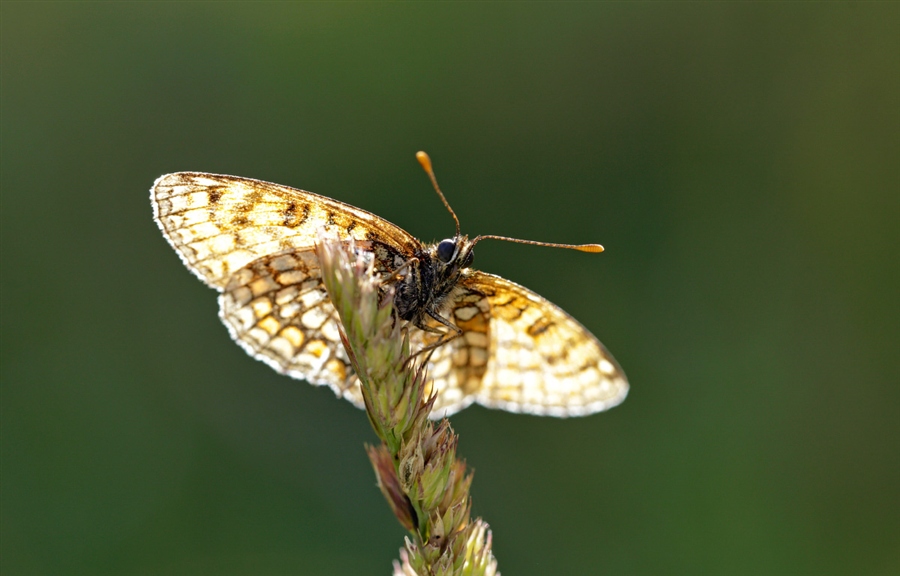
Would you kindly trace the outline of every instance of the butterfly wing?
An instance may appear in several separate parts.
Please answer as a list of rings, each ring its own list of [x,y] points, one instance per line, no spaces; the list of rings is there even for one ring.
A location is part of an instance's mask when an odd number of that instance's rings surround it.
[[[288,251],[258,258],[232,275],[219,298],[220,315],[233,339],[251,355],[281,373],[319,385],[327,385],[339,396],[348,400],[358,407],[365,408],[358,381],[340,338],[339,319],[322,282],[320,265],[314,249]],[[451,317],[463,331],[463,336],[435,348],[429,356],[427,397],[434,390],[437,396],[431,418],[437,418],[457,412],[474,401],[486,369],[490,303],[483,294],[460,287],[454,293]],[[438,333],[425,331],[407,323],[413,351],[434,344],[447,333],[445,327],[432,319],[427,327],[444,330]]]
[[[431,352],[428,365],[428,380],[431,387],[425,393],[437,392],[437,397],[430,416],[435,419],[449,415],[464,409],[476,400],[477,393],[481,389],[489,358],[490,314],[490,303],[483,293],[460,284],[454,290],[445,309],[439,312],[462,331],[462,335],[445,342]],[[450,336],[446,327],[434,320],[426,320],[426,326],[439,332],[429,332],[410,327],[411,348],[415,350],[434,345],[441,339]]]
[[[510,411],[562,417],[586,415],[611,408],[624,400],[629,388],[625,374],[607,350],[589,331],[557,306],[526,288],[497,276],[472,270],[460,283],[475,305],[475,309],[454,306],[454,313],[459,323],[459,310],[465,310],[465,316],[489,316],[487,330],[478,329],[475,337],[469,337],[464,326],[463,340],[469,348],[467,364],[487,360],[479,383],[476,387],[476,374],[470,370],[467,382],[458,385],[474,396],[474,401],[486,406]],[[485,353],[478,351],[483,341]],[[487,302],[489,313],[482,312]],[[482,295],[483,300],[477,300],[476,294]]]
[[[162,176],[152,185],[151,194],[155,220],[166,238],[190,270],[208,285],[221,291],[233,274],[258,258],[291,250],[305,250],[314,246],[320,229],[330,236],[345,240],[373,241],[392,248],[403,262],[421,248],[421,243],[407,232],[385,220],[366,211],[316,194],[276,184],[241,177],[193,172],[181,172]]]
[[[330,237],[356,241],[359,248],[373,252],[378,270],[394,270],[422,248],[418,240],[390,222],[361,209],[316,194],[276,184],[241,177],[192,172],[163,175],[152,185],[151,198],[156,222],[185,265],[206,284],[220,291],[220,316],[233,338],[250,354],[280,372],[319,385],[326,385],[361,408],[363,404],[357,381],[339,338],[337,315],[323,288],[318,261],[313,250],[321,229]]]
[[[220,317],[234,340],[252,356],[264,362],[280,373],[318,385],[327,385],[339,396],[347,399],[362,409],[363,403],[358,383],[340,338],[339,319],[324,287],[318,259],[313,249],[290,251],[258,258],[232,275],[219,298]]]

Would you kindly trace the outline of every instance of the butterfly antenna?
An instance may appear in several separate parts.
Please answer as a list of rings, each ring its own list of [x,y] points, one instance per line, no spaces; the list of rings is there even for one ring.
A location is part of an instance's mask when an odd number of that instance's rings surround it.
[[[604,251],[603,246],[598,244],[584,244],[578,245],[555,243],[542,242],[518,239],[508,237],[493,235],[480,235],[475,238],[472,243],[473,247],[478,242],[485,239],[490,239],[507,241],[517,243],[549,247],[571,249],[591,253],[599,253]]]
[[[443,203],[455,221],[456,227],[456,236],[460,236],[460,224],[458,218],[446,199],[439,187],[432,168],[432,164],[429,155],[423,151],[418,151],[416,155],[417,160],[428,175],[432,183],[435,190]]]

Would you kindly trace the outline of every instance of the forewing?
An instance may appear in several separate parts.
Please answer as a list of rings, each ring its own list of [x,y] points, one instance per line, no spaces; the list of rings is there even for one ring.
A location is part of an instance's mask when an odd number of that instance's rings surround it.
[[[628,382],[622,370],[604,346],[586,329],[560,308],[524,287],[494,275],[473,271],[462,280],[461,285],[471,294],[482,294],[490,305],[488,339],[488,362],[479,387],[474,392],[477,403],[516,412],[563,417],[585,415],[608,409],[622,402],[628,391]]]
[[[337,314],[325,290],[318,261],[314,251],[310,249],[290,251],[258,258],[232,275],[219,298],[220,316],[233,338],[252,356],[265,362],[279,372],[318,385],[329,385],[338,396],[345,397],[359,407],[363,407],[358,382],[341,341]]]
[[[332,238],[375,241],[390,246],[407,259],[422,247],[419,241],[397,226],[364,210],[312,193],[280,185],[241,177],[192,172],[181,172],[162,176],[152,185],[151,196],[155,219],[165,236],[189,269],[210,286],[222,291],[232,275],[258,258],[291,250],[305,250],[313,247],[321,229]]]

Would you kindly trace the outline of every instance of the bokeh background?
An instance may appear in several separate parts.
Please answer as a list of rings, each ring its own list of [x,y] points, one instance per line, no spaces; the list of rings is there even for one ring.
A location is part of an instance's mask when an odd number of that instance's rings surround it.
[[[501,570],[505,575],[584,574],[900,574],[900,274],[900,3],[570,3],[564,4],[2,3],[2,522],[0,570],[4,574],[388,574],[404,535],[376,488],[362,445],[375,439],[363,413],[329,393],[276,374],[232,344],[216,315],[215,294],[186,271],[153,224],[147,189],[164,172],[192,170],[237,174],[305,188],[366,208],[429,241],[450,236],[454,227],[413,156],[426,149],[466,232],[607,246],[602,256],[493,242],[480,245],[476,266],[524,284],[568,310],[606,343],[631,377],[631,396],[611,412],[572,421],[514,415],[473,407],[454,417],[462,454],[475,469],[474,510],[492,525]]]

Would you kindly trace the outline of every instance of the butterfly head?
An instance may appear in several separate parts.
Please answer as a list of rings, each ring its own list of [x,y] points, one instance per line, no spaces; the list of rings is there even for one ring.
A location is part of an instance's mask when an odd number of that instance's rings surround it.
[[[433,257],[447,268],[455,270],[469,267],[473,261],[474,255],[474,242],[469,241],[468,237],[458,235],[453,238],[444,239],[433,247]]]

